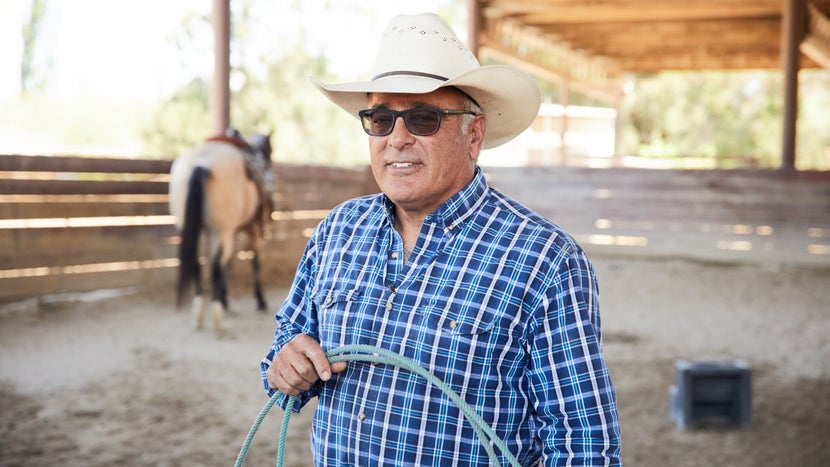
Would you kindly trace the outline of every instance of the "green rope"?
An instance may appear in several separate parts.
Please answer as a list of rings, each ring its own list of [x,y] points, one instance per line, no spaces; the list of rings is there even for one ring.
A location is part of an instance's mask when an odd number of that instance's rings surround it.
[[[456,393],[445,383],[411,360],[393,352],[381,348],[365,345],[348,345],[329,351],[326,355],[331,363],[343,361],[358,361],[393,365],[407,370],[425,379],[445,393],[459,408],[472,427],[489,456],[491,464],[500,467],[498,458],[491,444],[495,444],[508,460],[512,466],[521,466],[507,448],[503,440],[498,437],[490,426]],[[236,460],[235,467],[242,467],[254,436],[265,417],[282,393],[277,390],[263,408],[250,429]],[[276,467],[282,467],[289,420],[296,398],[290,395],[283,417],[279,440]]]

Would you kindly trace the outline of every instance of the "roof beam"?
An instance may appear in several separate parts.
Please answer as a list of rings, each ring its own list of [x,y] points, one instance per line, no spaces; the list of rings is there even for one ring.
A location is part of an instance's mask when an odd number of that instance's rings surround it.
[[[781,15],[781,0],[689,0],[681,2],[671,1],[637,0],[596,0],[588,2],[583,0],[527,0],[513,2],[507,1],[491,2],[485,9],[485,17],[511,17],[529,25],[548,24],[628,22],[637,21],[687,21],[713,19],[733,19],[751,17],[775,17]]]
[[[826,16],[813,5],[809,3],[808,8],[809,21],[808,24],[808,32],[800,46],[801,52],[814,61],[823,68],[830,70],[830,19]]]
[[[613,102],[618,99],[622,88],[623,74],[614,61],[598,57],[591,57],[583,52],[573,50],[566,44],[557,42],[529,28],[523,27],[508,20],[498,20],[488,17],[483,34],[476,40],[488,54],[501,61],[512,62],[552,81],[565,81],[581,92],[607,102]]]

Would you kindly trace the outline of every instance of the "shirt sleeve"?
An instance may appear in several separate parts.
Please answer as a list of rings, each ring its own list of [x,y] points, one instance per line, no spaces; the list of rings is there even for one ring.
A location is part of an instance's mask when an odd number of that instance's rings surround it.
[[[277,323],[272,343],[266,355],[260,363],[261,377],[265,390],[270,398],[276,391],[269,388],[266,373],[270,367],[275,356],[283,346],[299,334],[306,334],[318,340],[316,315],[311,294],[315,272],[316,244],[314,235],[307,245],[301,258],[287,297],[277,312],[275,318]],[[313,385],[311,389],[299,395],[294,406],[296,412],[311,399],[317,396],[319,385]],[[278,399],[277,403],[281,408],[285,409],[288,397],[284,395]]]
[[[600,347],[600,322],[596,276],[588,259],[578,248],[562,259],[554,268],[551,282],[543,293],[535,310],[535,332],[531,341],[531,395],[534,399],[542,444],[544,466],[574,465],[587,466],[620,466],[620,434],[614,389]]]

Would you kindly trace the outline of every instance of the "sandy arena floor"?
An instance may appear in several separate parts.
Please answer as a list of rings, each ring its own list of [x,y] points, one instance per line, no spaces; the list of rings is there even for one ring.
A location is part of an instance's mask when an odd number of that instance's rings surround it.
[[[632,258],[592,255],[600,279],[605,352],[618,393],[626,466],[830,466],[830,332],[830,268],[792,268],[653,258]],[[253,421],[266,400],[260,385],[258,363],[272,338],[272,313],[256,314],[247,295],[231,299],[237,314],[228,321],[231,336],[218,340],[211,331],[192,332],[187,312],[173,312],[171,292],[141,293],[89,302],[75,301],[42,306],[40,310],[20,308],[0,313],[0,466],[231,466]],[[676,359],[705,360],[743,359],[752,366],[753,404],[751,429],[713,428],[686,431],[678,429],[668,414],[668,389],[674,383]],[[268,418],[256,437],[245,466],[274,465],[280,411],[276,411]],[[292,418],[286,465],[310,466],[307,435],[311,409]],[[269,291],[272,309],[281,301],[286,291],[282,289]]]

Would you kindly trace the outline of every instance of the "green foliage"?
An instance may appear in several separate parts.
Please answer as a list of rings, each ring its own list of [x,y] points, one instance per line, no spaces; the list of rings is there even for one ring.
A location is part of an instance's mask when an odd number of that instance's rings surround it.
[[[800,72],[800,79],[799,120],[797,124],[797,168],[804,168],[830,170],[830,71],[819,72]]]
[[[27,147],[49,148],[46,153],[101,155],[120,156],[127,150],[131,155],[138,151],[141,144],[134,130],[141,125],[141,118],[150,111],[148,106],[125,99],[120,99],[80,96],[70,99],[61,99],[39,92],[26,92],[19,96],[0,100],[0,141],[14,141],[17,146],[16,151],[28,153]],[[39,153],[45,153],[40,148]]]
[[[309,82],[308,75],[326,77],[325,60],[322,56],[313,57],[297,50],[268,65],[265,79],[259,79],[250,72],[245,72],[244,84],[233,96],[231,118],[234,125],[248,133],[255,131],[272,134],[275,160],[286,162],[339,165],[349,165],[367,162],[365,144],[356,145],[355,136],[361,135],[357,121],[325,99]],[[363,143],[365,138],[359,138],[358,143]]]
[[[47,0],[32,0],[30,12],[28,21],[22,27],[23,48],[22,52],[20,73],[22,90],[25,92],[42,88],[45,81],[45,77],[42,70],[38,70],[36,63],[36,54],[39,35],[47,7]]]
[[[349,116],[322,96],[308,80],[310,74],[325,80],[331,78],[327,71],[325,55],[308,53],[303,44],[303,37],[295,37],[287,40],[297,42],[295,46],[282,42],[281,47],[258,54],[244,46],[246,39],[253,35],[257,24],[256,2],[249,1],[234,4],[231,46],[231,83],[230,124],[247,135],[255,132],[272,134],[271,141],[274,148],[273,160],[283,162],[340,165],[365,164],[368,160],[365,139],[356,119]],[[142,132],[146,145],[144,152],[148,154],[164,154],[174,156],[208,136],[205,132],[209,127],[209,82],[194,81],[166,102],[162,103],[155,115]],[[200,29],[208,19],[190,16],[186,30]],[[176,37],[178,48],[187,55],[189,35]],[[301,10],[300,1],[290,8]]]
[[[627,94],[620,108],[620,153],[644,156],[680,158],[687,156],[703,156],[713,159],[715,167],[724,168],[751,166],[772,168],[780,165],[782,122],[782,79],[779,71],[743,71],[739,72],[669,72],[637,77],[632,91]],[[801,71],[800,91],[799,138],[796,157],[803,168],[830,169],[827,158],[830,127],[827,123],[830,106],[830,90],[826,71]]]
[[[209,136],[205,130],[210,127],[208,104],[209,85],[205,82],[197,79],[192,81],[166,101],[162,102],[152,118],[141,131],[142,138],[145,144],[142,152],[147,156],[162,155],[174,157],[193,145]]]

